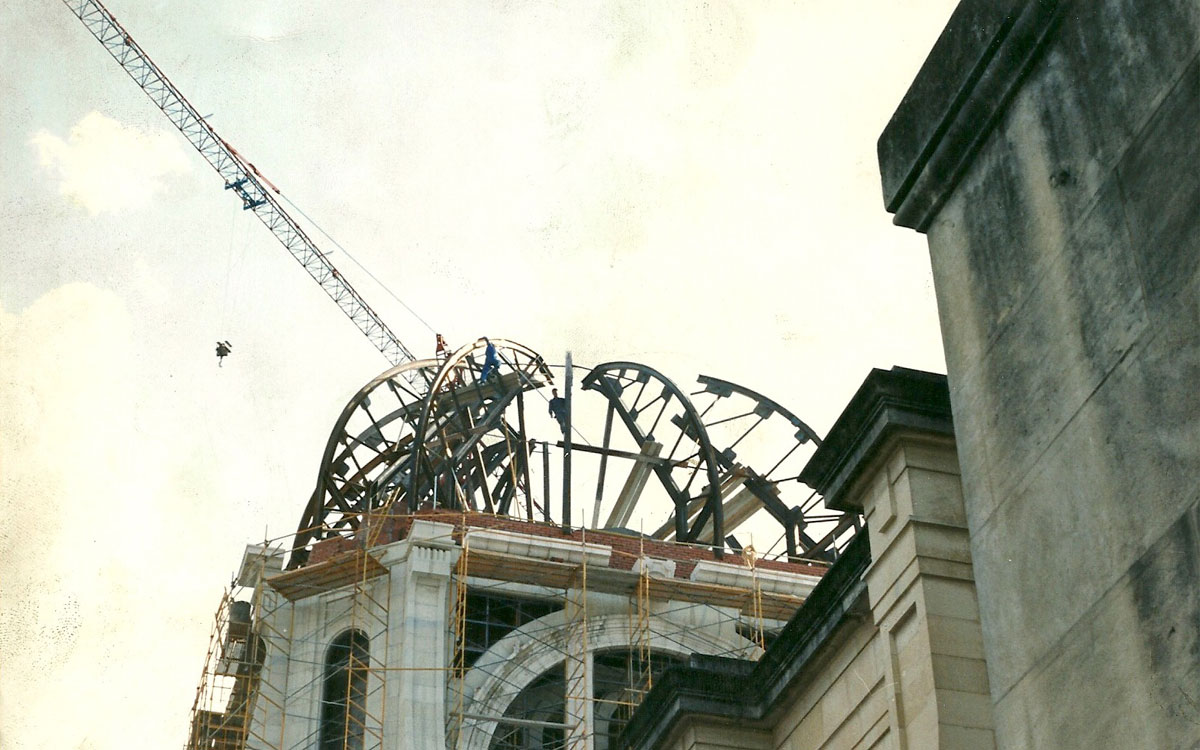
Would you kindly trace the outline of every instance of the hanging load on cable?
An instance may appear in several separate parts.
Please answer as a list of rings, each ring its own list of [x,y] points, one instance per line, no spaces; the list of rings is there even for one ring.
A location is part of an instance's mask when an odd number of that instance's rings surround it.
[[[76,15],[134,81],[224,180],[224,188],[238,195],[244,210],[252,211],[391,364],[414,362],[416,358],[350,284],[297,223],[282,207],[276,196],[281,192],[263,176],[256,167],[223,140],[98,0],[64,0],[65,5]],[[427,385],[413,374],[410,384],[421,391]]]

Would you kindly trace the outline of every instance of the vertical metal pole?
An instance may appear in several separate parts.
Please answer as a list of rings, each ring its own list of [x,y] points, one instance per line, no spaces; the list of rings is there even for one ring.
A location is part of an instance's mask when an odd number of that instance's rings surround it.
[[[601,454],[593,514],[591,526],[598,528],[599,524],[599,516],[603,493],[607,461],[610,444],[613,420],[615,409],[614,405],[610,402],[606,418],[603,441],[604,452]]]
[[[521,466],[524,482],[527,516],[528,520],[533,521],[532,491],[529,468],[529,464],[531,449],[526,437],[526,431],[524,410],[523,387],[517,393],[519,437],[522,457]],[[510,462],[514,458],[510,454]]]
[[[572,416],[572,394],[573,372],[571,353],[567,351],[565,358],[565,377],[564,382],[565,392],[566,412],[563,429],[563,491],[562,502],[563,506],[562,527],[564,531],[570,530],[571,522],[571,440]]]
[[[551,501],[550,461],[548,449],[549,445],[548,441],[543,441],[542,445],[543,463],[544,497],[543,506],[544,520],[547,524],[551,523],[550,505]]]
[[[725,545],[724,522],[724,498],[723,493],[719,492],[712,514],[713,540],[713,550],[715,559],[721,559],[724,554]]]

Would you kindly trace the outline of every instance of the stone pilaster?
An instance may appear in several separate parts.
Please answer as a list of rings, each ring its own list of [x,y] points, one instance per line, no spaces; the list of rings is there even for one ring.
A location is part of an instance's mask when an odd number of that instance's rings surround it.
[[[426,750],[445,745],[448,668],[452,647],[450,622],[451,598],[453,594],[451,578],[459,552],[451,539],[452,526],[418,520],[410,533],[409,544],[400,550],[407,557],[393,565],[390,617],[389,667],[399,667],[388,674],[388,750]]]
[[[945,377],[896,367],[891,372],[873,371],[805,470],[804,480],[823,491],[830,506],[864,513],[873,560],[865,575],[872,616],[882,636],[877,642],[885,671],[890,729],[900,748],[994,748],[992,717],[960,478]]]

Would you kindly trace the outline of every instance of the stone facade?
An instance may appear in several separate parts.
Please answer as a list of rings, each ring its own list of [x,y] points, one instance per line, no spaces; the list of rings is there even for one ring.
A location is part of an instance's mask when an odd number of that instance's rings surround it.
[[[963,1],[879,142],[885,202],[899,224],[927,233],[944,339],[999,746],[1003,748],[1200,747],[1200,338],[1200,3],[1190,0]]]
[[[366,552],[338,537],[315,549],[309,565],[284,572],[280,553],[258,546],[248,547],[239,582],[252,594],[254,631],[264,648],[249,725],[240,742],[255,750],[328,746],[401,750],[569,747],[573,750],[608,750],[644,684],[613,685],[612,655],[627,658],[650,674],[655,666],[701,654],[754,659],[762,651],[754,639],[755,628],[779,629],[821,578],[825,567],[776,561],[752,568],[735,553],[717,559],[711,548],[667,544],[611,532],[579,532],[488,515],[436,512],[388,519],[381,542]],[[328,676],[339,653],[336,644],[350,633],[358,633],[364,652],[357,674]],[[512,713],[541,684],[556,673],[560,681],[542,713]],[[344,735],[330,742],[330,687],[356,696],[349,709],[334,707],[333,720]],[[479,615],[483,600],[502,614]],[[609,682],[594,689],[606,669]]]
[[[864,512],[869,536],[858,537],[818,586],[806,604],[756,665],[698,658],[685,670],[672,670],[641,707],[625,736],[630,748],[668,750],[814,750],[820,748],[994,748],[989,692],[959,473],[944,377],[907,370],[873,371],[802,474],[804,481],[824,492],[831,507]]]

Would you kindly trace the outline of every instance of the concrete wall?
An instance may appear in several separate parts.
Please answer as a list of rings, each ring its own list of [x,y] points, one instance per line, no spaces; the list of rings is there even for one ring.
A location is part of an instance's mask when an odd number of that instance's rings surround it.
[[[1200,3],[1192,1],[963,2],[879,144],[886,202],[901,223],[928,233],[945,346],[999,745],[1004,748],[1200,747],[1200,135]]]

